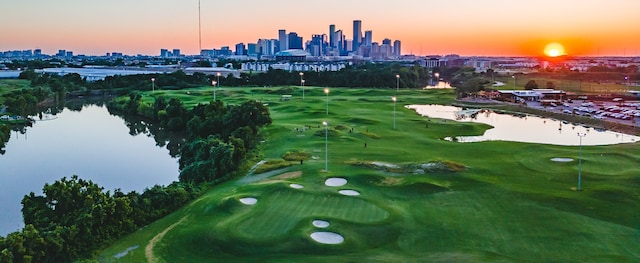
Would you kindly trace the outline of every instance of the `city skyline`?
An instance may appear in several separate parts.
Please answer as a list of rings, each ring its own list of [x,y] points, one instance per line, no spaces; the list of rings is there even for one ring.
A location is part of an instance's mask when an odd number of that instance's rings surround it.
[[[349,39],[353,37],[353,20],[362,20],[362,32],[373,30],[375,43],[385,38],[402,41],[402,54],[429,55],[441,55],[450,54],[490,56],[542,56],[545,45],[552,42],[562,43],[568,55],[603,56],[640,56],[640,29],[635,13],[640,7],[640,2],[620,0],[600,1],[553,1],[549,0],[504,2],[499,0],[478,1],[430,2],[412,0],[384,1],[339,1],[331,0],[310,4],[278,0],[266,2],[252,1],[242,5],[229,1],[201,0],[202,24],[202,49],[211,49],[243,43],[253,43],[260,39],[278,39],[278,29],[294,32],[308,40],[315,34],[329,34],[329,25],[333,25]],[[131,55],[140,54],[157,55],[162,48],[181,49],[183,54],[198,54],[198,1],[145,0],[133,2],[118,0],[107,2],[91,2],[72,0],[53,2],[42,0],[8,1],[0,3],[0,50],[42,49],[43,53],[52,54],[61,49],[71,50],[76,54],[103,55],[112,51]]]

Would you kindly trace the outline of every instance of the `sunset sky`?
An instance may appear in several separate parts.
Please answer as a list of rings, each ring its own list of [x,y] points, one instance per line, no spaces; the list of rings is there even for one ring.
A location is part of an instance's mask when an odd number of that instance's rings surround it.
[[[326,0],[322,1],[262,0],[201,0],[202,28],[202,48],[208,49],[230,46],[233,50],[236,43],[255,43],[258,38],[277,38],[278,29],[296,32],[307,41],[314,34],[328,34],[329,24],[335,24],[337,29],[342,29],[348,39],[352,39],[352,20],[362,20],[362,30],[373,30],[373,41],[380,42],[385,38],[402,41],[402,54],[441,55],[450,54],[492,56],[525,56],[542,55],[546,44],[553,42],[563,44],[568,55],[591,55],[640,56],[640,0],[374,0]],[[131,55],[139,54],[158,55],[161,48],[180,48],[183,54],[198,54],[198,0],[3,0],[0,3],[0,51],[41,48],[45,54],[56,53],[58,49],[72,50],[76,54],[103,55],[107,52],[120,52]]]

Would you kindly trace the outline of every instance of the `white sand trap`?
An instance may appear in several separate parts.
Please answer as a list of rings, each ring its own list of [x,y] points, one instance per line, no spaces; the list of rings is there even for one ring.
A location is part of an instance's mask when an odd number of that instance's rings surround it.
[[[344,195],[351,196],[358,196],[361,194],[358,191],[354,190],[340,190],[339,193]]]
[[[326,228],[330,226],[330,223],[328,221],[320,220],[313,220],[312,223],[314,227],[321,228]]]
[[[575,160],[571,158],[570,158],[551,158],[550,160],[554,162],[571,162]]]
[[[300,189],[304,188],[304,186],[299,184],[290,184],[290,187],[296,189]]]
[[[245,204],[246,205],[255,205],[257,203],[257,199],[256,198],[248,197],[247,198],[243,198],[239,199],[241,203]]]
[[[346,185],[347,184],[347,180],[343,178],[329,178],[325,181],[325,185],[333,187],[337,187]]]
[[[310,235],[313,240],[319,243],[326,244],[339,244],[344,242],[344,238],[340,235],[332,232],[315,232]]]

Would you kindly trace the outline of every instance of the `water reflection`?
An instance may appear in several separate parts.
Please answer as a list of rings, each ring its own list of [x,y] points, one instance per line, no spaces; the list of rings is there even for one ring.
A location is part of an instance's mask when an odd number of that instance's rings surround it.
[[[449,89],[453,88],[448,84],[450,83],[442,81],[435,82],[437,81],[432,81],[429,85],[423,88],[424,89]]]
[[[459,107],[438,105],[409,105],[408,108],[413,109],[420,115],[436,118],[455,120],[463,122],[474,122],[487,124],[495,127],[486,131],[485,134],[477,136],[456,136],[454,133],[450,139],[460,142],[470,142],[491,141],[496,140],[561,145],[579,145],[578,132],[582,132],[588,135],[582,139],[582,145],[607,145],[623,143],[632,143],[640,141],[640,137],[611,131],[597,130],[592,128],[551,119],[527,115],[516,116],[507,114],[502,114],[487,110],[483,110],[473,109],[465,110]]]
[[[44,183],[52,183],[60,178],[75,175],[94,182],[108,190],[119,188],[124,192],[141,191],[156,184],[167,185],[178,179],[179,172],[177,160],[169,155],[170,141],[167,137],[152,136],[154,128],[140,120],[126,121],[109,113],[105,106],[79,104],[66,108],[58,107],[43,111],[42,116],[34,116],[35,123],[22,132],[13,131],[5,148],[6,153],[0,156],[0,209],[0,235],[5,235],[22,227],[21,206],[20,202],[23,196],[31,192],[41,194]]]

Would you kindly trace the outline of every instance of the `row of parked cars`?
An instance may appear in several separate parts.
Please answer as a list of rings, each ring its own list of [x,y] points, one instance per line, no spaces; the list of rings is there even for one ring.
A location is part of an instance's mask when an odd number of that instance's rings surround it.
[[[640,118],[640,103],[626,103],[619,105],[613,105],[597,107],[591,102],[585,102],[578,107],[574,107],[573,110],[567,109],[563,110],[564,113],[581,115],[599,119],[611,118],[623,120],[630,120],[634,118]]]

